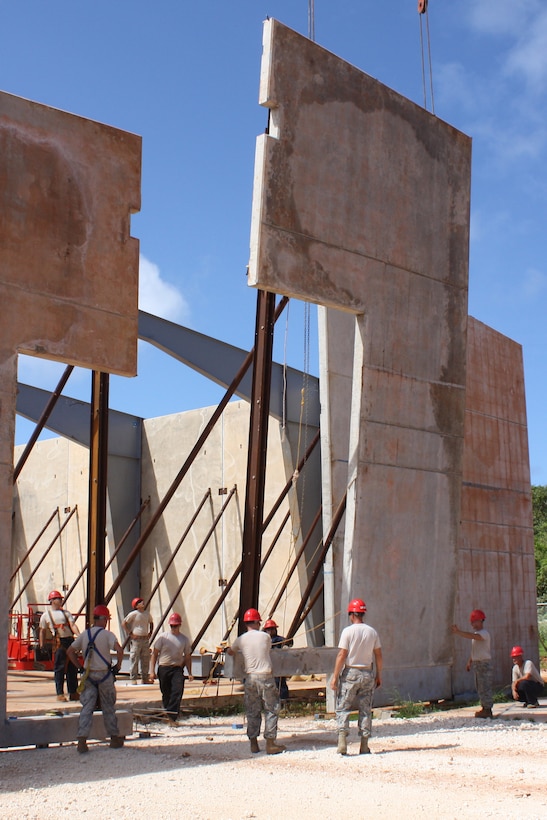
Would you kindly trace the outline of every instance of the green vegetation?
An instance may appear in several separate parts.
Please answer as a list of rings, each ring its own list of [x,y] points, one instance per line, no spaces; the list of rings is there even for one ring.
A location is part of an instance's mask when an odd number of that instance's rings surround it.
[[[538,601],[543,602],[547,602],[547,486],[532,486],[533,524],[535,557]]]
[[[395,717],[402,718],[411,718],[418,717],[424,714],[426,710],[424,704],[420,702],[414,702],[410,700],[406,700],[395,704],[397,708],[393,715]]]

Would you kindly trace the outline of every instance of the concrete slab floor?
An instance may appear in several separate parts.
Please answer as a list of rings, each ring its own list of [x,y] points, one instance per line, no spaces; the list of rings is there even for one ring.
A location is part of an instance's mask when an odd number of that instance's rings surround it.
[[[80,708],[78,701],[61,703],[56,700],[52,672],[28,671],[9,671],[7,686],[7,716],[42,715],[52,711],[61,711],[65,714],[78,713]],[[209,683],[202,680],[187,681],[181,711],[188,712],[194,709],[221,709],[241,706],[243,699],[243,688],[240,681],[218,678]],[[117,681],[117,710],[129,709],[136,713],[161,709],[161,695],[158,683],[131,685],[126,677],[120,676]],[[540,707],[535,709],[523,708],[522,704],[514,702],[496,703],[493,708],[494,718],[506,720],[527,720],[539,723],[547,723],[547,696],[539,699]],[[313,679],[289,680],[289,687],[294,700],[323,703],[325,694],[325,675]],[[462,706],[447,710],[449,714],[472,717],[478,706]],[[386,706],[374,711],[375,718],[388,717],[395,711]]]
[[[7,687],[7,716],[42,715],[52,711],[60,711],[64,714],[77,713],[81,710],[78,702],[59,702],[56,697],[52,672],[10,670],[8,674]],[[211,683],[202,680],[186,681],[182,705],[182,711],[201,708],[214,709],[240,705],[243,701],[243,687],[239,681],[222,678],[214,678]],[[161,694],[158,682],[134,685],[130,684],[128,678],[122,675],[116,681],[117,699],[117,710],[129,709],[134,711],[150,709],[161,709]],[[290,681],[289,686],[291,693],[300,700],[321,701],[325,693],[325,676],[315,676],[314,680],[307,679]]]

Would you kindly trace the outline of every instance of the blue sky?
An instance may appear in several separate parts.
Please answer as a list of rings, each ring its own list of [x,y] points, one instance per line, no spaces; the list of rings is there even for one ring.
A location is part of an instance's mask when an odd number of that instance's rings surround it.
[[[132,234],[141,240],[141,307],[248,350],[253,344],[256,293],[246,285],[255,137],[266,127],[266,112],[257,103],[263,19],[268,15],[303,33],[308,31],[308,0],[200,0],[50,0],[0,0],[0,89],[139,134],[143,137],[142,210],[132,218]],[[547,483],[547,441],[545,435],[547,324],[544,317],[547,288],[547,4],[542,0],[429,0],[429,21],[435,114],[473,138],[469,313],[523,345],[524,353],[532,483]],[[315,0],[315,37],[318,43],[419,104],[424,105],[419,20],[415,0]],[[111,378],[111,406],[147,418],[216,403],[222,390],[141,342],[137,379]],[[276,358],[303,369],[306,355],[303,306],[293,301],[288,326],[283,319],[276,337]],[[63,366],[21,356],[20,380],[53,390]],[[89,373],[76,371],[64,392],[83,398],[89,398]],[[17,443],[25,443],[32,426],[18,421]],[[312,324],[311,371],[317,374],[316,333]]]

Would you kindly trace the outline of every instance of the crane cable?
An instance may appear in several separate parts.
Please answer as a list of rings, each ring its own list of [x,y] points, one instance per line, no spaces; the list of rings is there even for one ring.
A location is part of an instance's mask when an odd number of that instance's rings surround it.
[[[421,49],[422,77],[424,100],[424,107],[427,111],[426,71],[423,24],[422,19],[425,18],[425,23],[427,47],[427,58],[429,69],[430,101],[431,99],[431,112],[435,114],[432,71],[431,50],[431,46],[429,26],[428,5],[428,0],[418,0],[418,11],[420,22],[420,39]]]
[[[314,0],[308,0],[308,36],[310,40],[315,41],[315,4]]]

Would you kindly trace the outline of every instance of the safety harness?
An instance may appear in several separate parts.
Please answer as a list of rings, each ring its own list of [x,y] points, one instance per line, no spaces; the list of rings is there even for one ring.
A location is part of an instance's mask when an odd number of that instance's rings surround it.
[[[104,631],[104,627],[99,627],[93,639],[91,633],[91,626],[87,630],[88,643],[84,656],[85,668],[79,683],[77,690],[80,694],[83,691],[85,684],[89,677],[91,659],[93,652],[96,652],[107,668],[105,675],[99,680],[90,679],[90,681],[96,688],[108,678],[113,673],[111,665],[104,657],[96,646],[95,641],[100,632]]]

